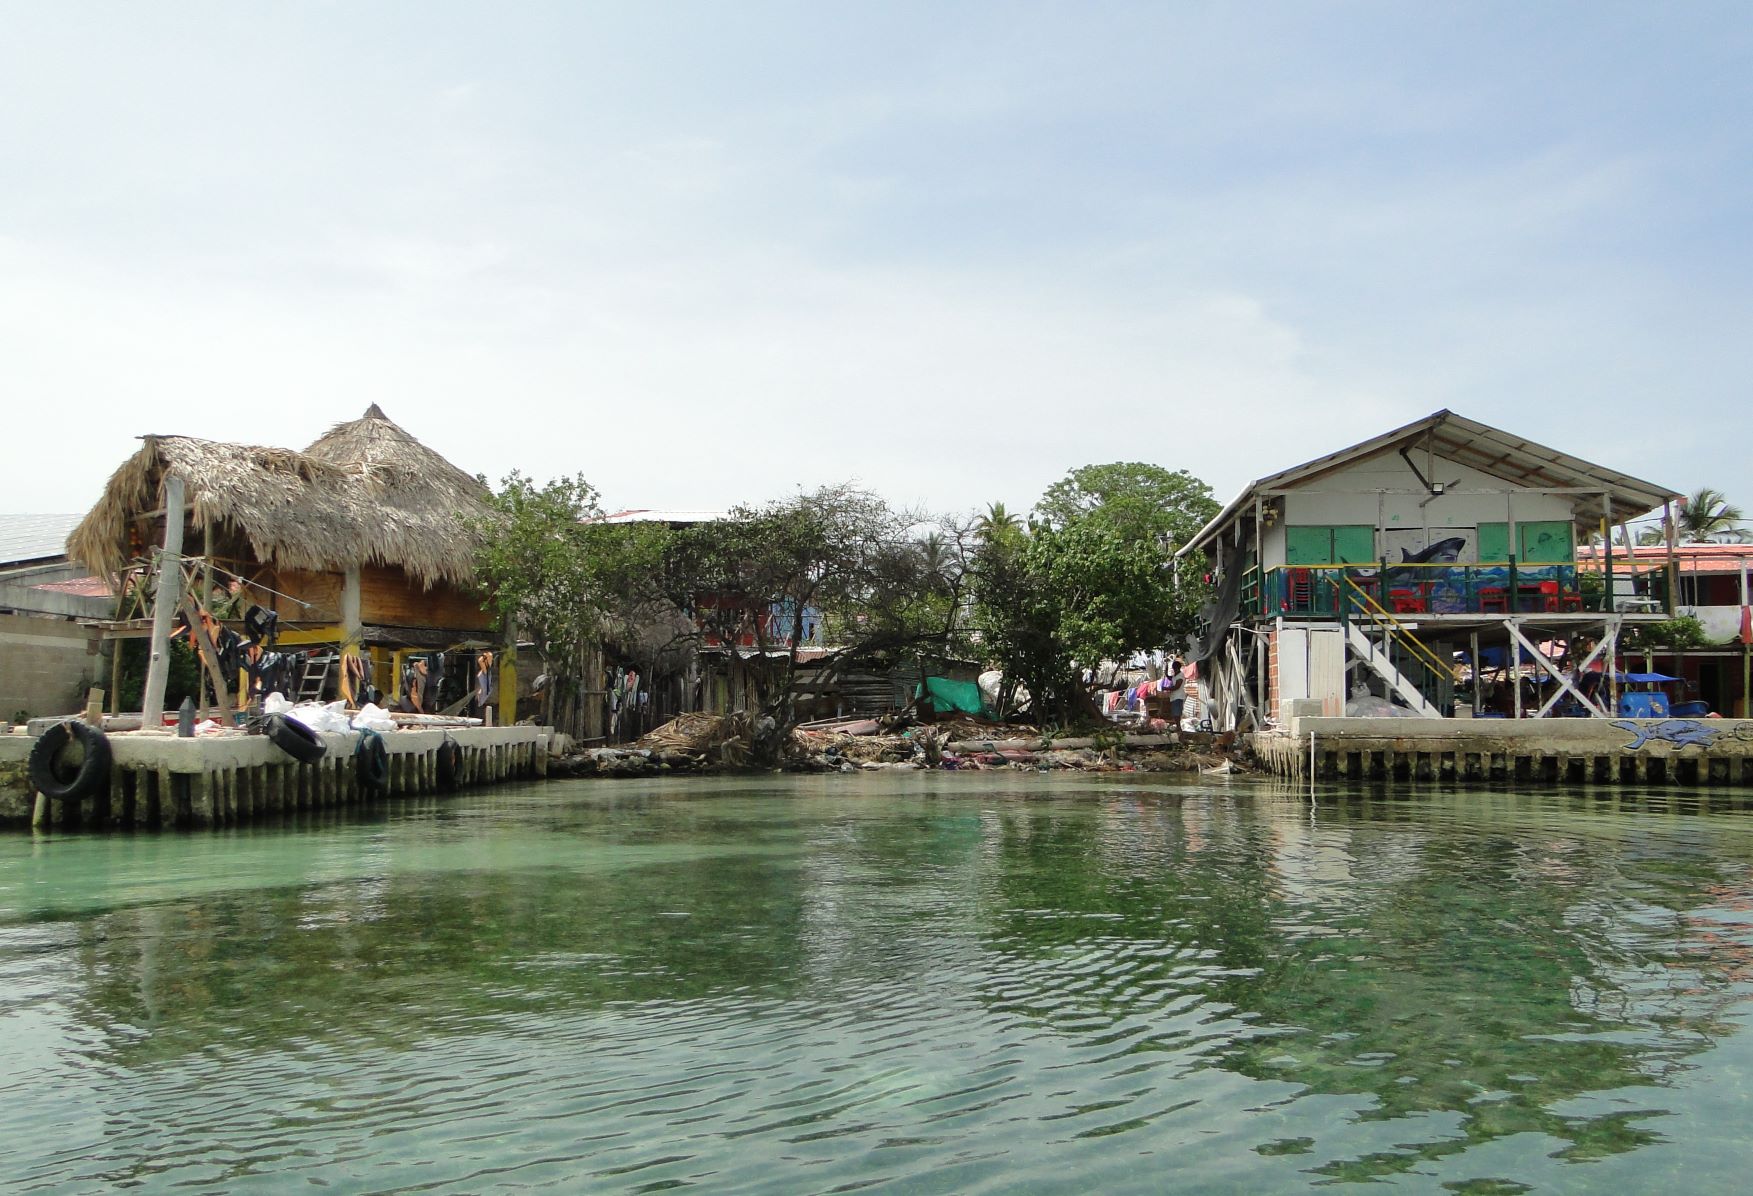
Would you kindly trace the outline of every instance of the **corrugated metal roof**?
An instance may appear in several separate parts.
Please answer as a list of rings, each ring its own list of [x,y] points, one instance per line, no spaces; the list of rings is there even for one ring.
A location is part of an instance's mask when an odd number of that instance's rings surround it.
[[[1739,544],[1683,544],[1676,546],[1674,557],[1679,572],[1683,574],[1741,574],[1744,563],[1753,570],[1753,545]],[[1615,543],[1613,550],[1614,566],[1635,568],[1666,567],[1667,551],[1665,544],[1641,544],[1629,549]],[[1580,546],[1577,550],[1578,561],[1592,561],[1601,554],[1595,546]]]
[[[1406,444],[1428,445],[1434,453],[1502,480],[1515,487],[1588,490],[1607,495],[1615,524],[1639,516],[1669,500],[1680,497],[1676,492],[1547,447],[1444,409],[1371,439],[1258,480],[1250,485],[1179,551],[1183,555],[1199,548],[1230,523],[1257,492],[1285,489],[1361,459]],[[1591,508],[1588,521],[1591,527],[1599,507]]]
[[[650,522],[683,525],[720,521],[728,517],[728,512],[709,510],[680,510],[630,509],[602,516],[593,522],[617,524]]]
[[[43,583],[32,587],[34,589],[67,594],[80,597],[107,598],[111,596],[108,584],[100,577],[84,577],[67,581]]]
[[[64,556],[67,537],[84,517],[83,513],[70,514],[0,514],[0,566]]]

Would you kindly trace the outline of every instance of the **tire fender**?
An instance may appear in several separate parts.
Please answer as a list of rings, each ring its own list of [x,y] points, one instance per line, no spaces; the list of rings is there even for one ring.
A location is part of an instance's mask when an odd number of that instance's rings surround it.
[[[326,755],[327,745],[316,734],[302,723],[279,714],[268,715],[264,722],[264,733],[277,747],[300,763],[312,763]]]
[[[354,754],[356,774],[360,784],[381,793],[387,789],[389,774],[388,751],[381,734],[372,730],[363,730]]]
[[[460,776],[462,755],[460,746],[447,734],[436,751],[436,780],[441,791],[449,792],[457,788]]]
[[[47,799],[76,801],[96,793],[108,784],[112,762],[112,753],[108,739],[102,730],[80,721],[73,720],[53,725],[33,744],[28,761],[28,776],[33,787]],[[76,768],[61,762],[61,754],[77,740],[83,751],[83,760]]]

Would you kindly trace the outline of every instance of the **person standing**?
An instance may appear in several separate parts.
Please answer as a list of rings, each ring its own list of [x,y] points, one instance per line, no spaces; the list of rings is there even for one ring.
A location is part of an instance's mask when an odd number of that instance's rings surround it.
[[[475,709],[475,715],[485,722],[491,718],[489,713],[495,696],[495,681],[493,672],[494,656],[491,651],[481,651],[477,656],[473,692],[473,702]]]

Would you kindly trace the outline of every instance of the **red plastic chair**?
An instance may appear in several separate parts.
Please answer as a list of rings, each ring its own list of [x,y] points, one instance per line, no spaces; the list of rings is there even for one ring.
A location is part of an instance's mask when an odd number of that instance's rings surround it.
[[[1479,608],[1482,613],[1508,613],[1508,604],[1507,591],[1501,587],[1481,587],[1478,591]]]
[[[1292,568],[1287,571],[1287,605],[1289,610],[1295,612],[1307,612],[1313,610],[1313,584],[1312,571],[1306,568]]]
[[[1424,613],[1426,609],[1424,597],[1418,590],[1406,589],[1393,589],[1389,591],[1390,608],[1395,614],[1416,613]]]

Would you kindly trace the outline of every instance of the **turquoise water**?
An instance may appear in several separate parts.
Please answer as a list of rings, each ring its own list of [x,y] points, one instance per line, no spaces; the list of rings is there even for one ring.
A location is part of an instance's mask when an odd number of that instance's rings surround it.
[[[1743,1144],[1753,1105],[1753,805],[1633,792],[1623,799],[1502,792],[1323,797],[1319,809],[1269,786],[1118,777],[890,775],[521,785],[371,816],[217,834],[0,838],[0,1186],[15,1191],[488,1191],[1283,1192],[1368,1180],[1419,1192],[1744,1192],[1753,1155]]]

